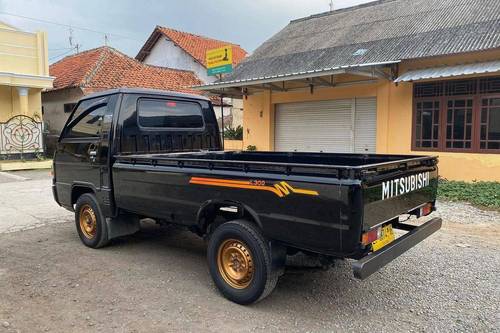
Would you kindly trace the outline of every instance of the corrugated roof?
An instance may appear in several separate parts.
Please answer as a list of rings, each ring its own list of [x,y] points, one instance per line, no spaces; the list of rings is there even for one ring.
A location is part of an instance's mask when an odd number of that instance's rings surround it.
[[[253,78],[286,75],[291,73],[315,71],[323,69],[374,63],[394,62],[403,60],[500,48],[500,0],[386,0],[321,14],[293,21],[281,31],[265,42],[250,56],[240,63],[232,75],[227,76],[223,81],[241,81]]]
[[[423,69],[408,71],[396,79],[395,82],[407,82],[428,79],[432,79],[453,77],[457,76],[479,74],[492,73],[500,71],[500,61],[491,61],[489,62],[485,62],[452,66],[447,66]]]

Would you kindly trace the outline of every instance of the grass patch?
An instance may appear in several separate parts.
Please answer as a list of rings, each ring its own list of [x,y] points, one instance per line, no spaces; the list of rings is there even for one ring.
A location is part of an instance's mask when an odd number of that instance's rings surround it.
[[[500,209],[500,182],[474,182],[470,183],[458,181],[452,181],[440,180],[438,188],[438,198],[453,201],[463,201],[468,202],[474,205],[496,209]]]

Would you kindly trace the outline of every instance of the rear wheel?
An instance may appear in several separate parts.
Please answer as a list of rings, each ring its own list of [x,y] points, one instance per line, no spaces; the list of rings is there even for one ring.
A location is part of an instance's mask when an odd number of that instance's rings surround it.
[[[273,270],[269,246],[259,230],[252,224],[242,219],[225,223],[216,228],[209,239],[207,255],[211,275],[217,287],[224,296],[230,300],[239,304],[250,304],[258,301],[269,295],[275,288],[279,275],[279,271]]]
[[[87,246],[93,248],[99,248],[109,244],[107,226],[106,222],[95,197],[93,194],[83,194],[77,201],[75,208],[75,220],[77,231],[82,242]]]

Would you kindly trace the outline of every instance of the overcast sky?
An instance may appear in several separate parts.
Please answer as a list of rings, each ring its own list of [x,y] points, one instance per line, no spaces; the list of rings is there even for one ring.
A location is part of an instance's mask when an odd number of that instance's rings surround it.
[[[131,56],[135,56],[156,25],[160,25],[184,31],[224,40],[239,44],[248,51],[252,51],[267,39],[287,25],[290,20],[329,10],[330,0],[184,0],[180,1],[144,0],[139,1],[125,0],[0,0],[0,20],[26,31],[44,30],[48,32],[49,44],[49,59],[52,63],[71,53],[69,41],[69,28],[47,22],[72,25],[74,42],[81,45],[81,50],[93,48],[104,45],[104,34],[80,29],[84,28],[107,33],[110,45]],[[357,5],[371,0],[334,0],[334,9]],[[36,21],[18,16],[34,18],[42,21]]]

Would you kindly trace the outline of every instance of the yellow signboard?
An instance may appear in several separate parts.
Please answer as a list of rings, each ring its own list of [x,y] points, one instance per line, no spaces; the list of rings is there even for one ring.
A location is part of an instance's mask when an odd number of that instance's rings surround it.
[[[210,50],[207,51],[206,56],[207,68],[211,68],[232,64],[232,46],[227,46],[219,48]]]
[[[208,75],[213,75],[231,72],[232,70],[232,46],[226,46],[216,49],[208,50],[206,54],[206,60],[208,72]]]

